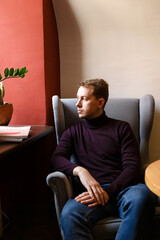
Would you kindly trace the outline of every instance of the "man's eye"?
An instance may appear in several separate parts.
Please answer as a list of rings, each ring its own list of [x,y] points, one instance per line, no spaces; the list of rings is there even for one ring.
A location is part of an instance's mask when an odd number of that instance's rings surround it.
[[[82,99],[86,101],[87,99],[87,97],[85,97]]]
[[[77,101],[87,101],[89,99],[87,97],[83,97],[81,98],[77,97]]]

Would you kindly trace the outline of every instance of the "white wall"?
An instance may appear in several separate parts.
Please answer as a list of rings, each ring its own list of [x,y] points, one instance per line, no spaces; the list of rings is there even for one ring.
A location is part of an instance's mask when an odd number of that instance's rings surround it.
[[[61,73],[61,97],[73,97],[76,95],[77,83],[82,80],[99,77],[105,79],[110,84],[110,97],[140,97],[147,93],[153,94],[156,102],[156,110],[153,129],[150,144],[150,153],[151,161],[160,159],[160,68],[160,0],[52,0],[55,10],[57,20],[59,37],[60,49]]]

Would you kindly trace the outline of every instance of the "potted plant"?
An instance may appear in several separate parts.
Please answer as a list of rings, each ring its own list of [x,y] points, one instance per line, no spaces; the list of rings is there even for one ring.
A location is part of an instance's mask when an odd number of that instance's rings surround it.
[[[29,71],[25,68],[27,67],[20,68],[22,69],[16,68],[14,71],[14,68],[8,69],[10,68],[5,68],[4,73],[4,78],[0,72],[0,84],[1,82],[0,91],[0,125],[8,125],[12,116],[13,110],[13,105],[10,103],[4,103],[3,99],[5,94],[5,90],[4,88],[3,81],[12,78],[24,78],[26,73]]]

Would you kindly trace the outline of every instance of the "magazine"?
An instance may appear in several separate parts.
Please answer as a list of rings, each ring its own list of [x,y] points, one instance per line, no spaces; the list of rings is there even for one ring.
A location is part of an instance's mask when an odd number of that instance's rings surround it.
[[[19,127],[9,126],[0,126],[0,141],[18,142],[20,142],[24,139],[28,138],[29,133],[30,129],[30,126],[23,126]]]

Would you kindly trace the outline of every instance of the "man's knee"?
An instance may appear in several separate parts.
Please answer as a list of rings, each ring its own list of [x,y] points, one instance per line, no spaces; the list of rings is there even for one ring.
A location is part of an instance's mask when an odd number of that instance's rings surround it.
[[[126,205],[134,208],[134,211],[139,210],[139,211],[147,208],[149,211],[149,208],[152,212],[154,208],[155,195],[149,190],[145,184],[137,184],[129,189],[123,196],[124,200],[125,198],[125,203]]]
[[[61,213],[61,215],[60,224],[63,225],[67,224],[68,225],[74,224],[74,223],[79,221],[82,222],[84,221],[84,217],[88,209],[87,210],[87,206],[84,205],[75,201],[74,199],[70,199],[65,205]]]
[[[69,223],[70,222],[70,218],[71,218],[73,214],[77,212],[77,207],[74,199],[72,199],[68,200],[68,201],[63,208],[61,213],[61,217],[60,222],[64,222],[65,221]]]

